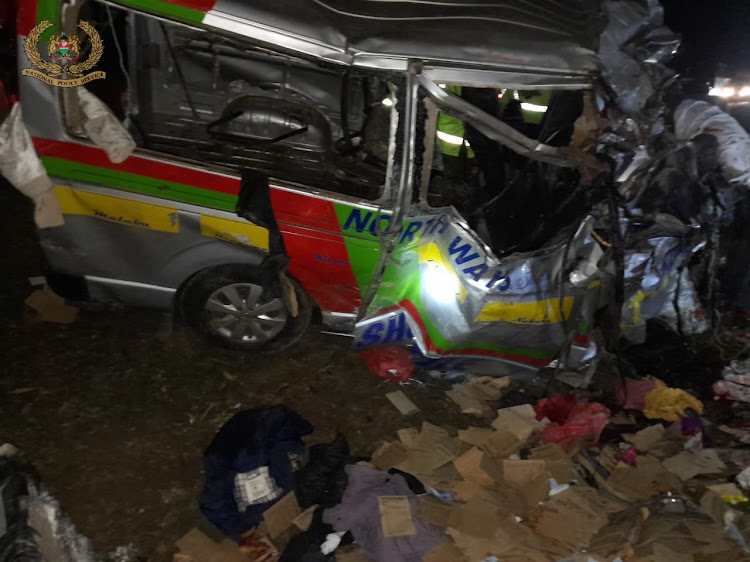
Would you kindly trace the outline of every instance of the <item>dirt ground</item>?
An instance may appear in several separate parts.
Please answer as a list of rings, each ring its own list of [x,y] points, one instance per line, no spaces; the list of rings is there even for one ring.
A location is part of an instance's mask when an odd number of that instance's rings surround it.
[[[377,379],[350,350],[348,338],[324,335],[316,325],[298,346],[280,356],[238,355],[198,344],[165,313],[110,307],[83,307],[77,322],[68,326],[40,323],[22,302],[31,290],[26,278],[42,273],[44,263],[36,242],[30,203],[4,183],[0,187],[0,272],[0,442],[10,442],[23,451],[80,532],[89,538],[95,551],[103,556],[121,545],[132,545],[140,560],[158,561],[171,560],[174,541],[201,521],[197,500],[203,485],[202,453],[221,424],[239,410],[270,404],[287,404],[316,426],[310,442],[331,441],[338,430],[346,435],[355,454],[370,454],[380,440],[394,438],[397,429],[426,420],[446,426],[465,427],[469,422],[437,387],[413,382],[404,390],[423,411],[406,420],[384,397],[399,385]]]

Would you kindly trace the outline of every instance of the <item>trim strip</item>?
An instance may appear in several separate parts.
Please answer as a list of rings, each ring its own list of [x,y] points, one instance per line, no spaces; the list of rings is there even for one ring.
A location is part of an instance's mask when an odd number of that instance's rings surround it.
[[[84,280],[107,285],[123,286],[156,291],[166,293],[172,295],[178,290],[173,288],[130,281],[116,279],[91,276],[84,276]]]

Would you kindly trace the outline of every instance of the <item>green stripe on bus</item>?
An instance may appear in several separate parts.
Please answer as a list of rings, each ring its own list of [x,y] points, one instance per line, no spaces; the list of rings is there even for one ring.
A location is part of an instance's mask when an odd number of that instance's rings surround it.
[[[48,174],[53,177],[68,179],[121,189],[126,191],[148,195],[170,200],[194,204],[233,212],[236,206],[237,196],[212,191],[174,182],[165,181],[160,179],[83,164],[73,162],[63,159],[51,157],[43,157],[42,161]]]
[[[205,15],[202,11],[182,6],[161,0],[115,0],[120,4],[137,9],[156,14],[166,16],[172,19],[190,23],[201,23]]]
[[[58,25],[59,13],[59,0],[38,0],[37,7],[37,15],[36,17],[37,23],[44,20],[48,20],[55,25]]]

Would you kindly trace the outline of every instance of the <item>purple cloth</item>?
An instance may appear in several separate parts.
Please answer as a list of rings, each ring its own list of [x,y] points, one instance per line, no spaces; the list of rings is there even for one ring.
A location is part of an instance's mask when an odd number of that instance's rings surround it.
[[[421,521],[417,498],[409,488],[403,477],[362,466],[350,465],[345,468],[348,476],[348,485],[340,504],[324,511],[323,521],[333,526],[337,532],[351,531],[354,539],[361,547],[367,555],[379,562],[420,562],[424,556],[433,550],[443,530]],[[408,496],[410,504],[412,521],[417,533],[409,536],[387,537],[383,536],[378,496],[394,496]]]

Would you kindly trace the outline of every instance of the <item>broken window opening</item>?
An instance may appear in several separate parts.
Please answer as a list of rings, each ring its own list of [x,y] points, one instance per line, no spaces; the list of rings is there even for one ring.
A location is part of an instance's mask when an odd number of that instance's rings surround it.
[[[439,111],[433,130],[426,133],[434,145],[431,168],[422,175],[428,177],[428,188],[422,191],[424,200],[431,207],[454,206],[483,240],[491,246],[498,257],[536,250],[577,227],[600,196],[583,187],[580,174],[575,168],[533,160],[489,137],[487,131],[451,111]],[[579,91],[520,91],[498,88],[479,88],[440,84],[441,88],[509,126],[526,137],[530,143],[540,143],[549,148],[565,147],[572,141],[575,120],[583,113],[583,93]]]
[[[375,75],[357,72],[345,77],[342,70],[207,32],[128,12],[92,0],[66,12],[66,25],[83,17],[100,30],[107,46],[101,64],[108,80],[94,81],[86,87],[108,105],[119,119],[129,118],[126,122],[139,147],[176,158],[221,168],[255,169],[275,179],[292,182],[309,188],[338,192],[358,199],[377,200],[384,194],[390,127],[390,100],[386,83]],[[70,93],[64,99],[67,128],[75,136],[86,137]]]

